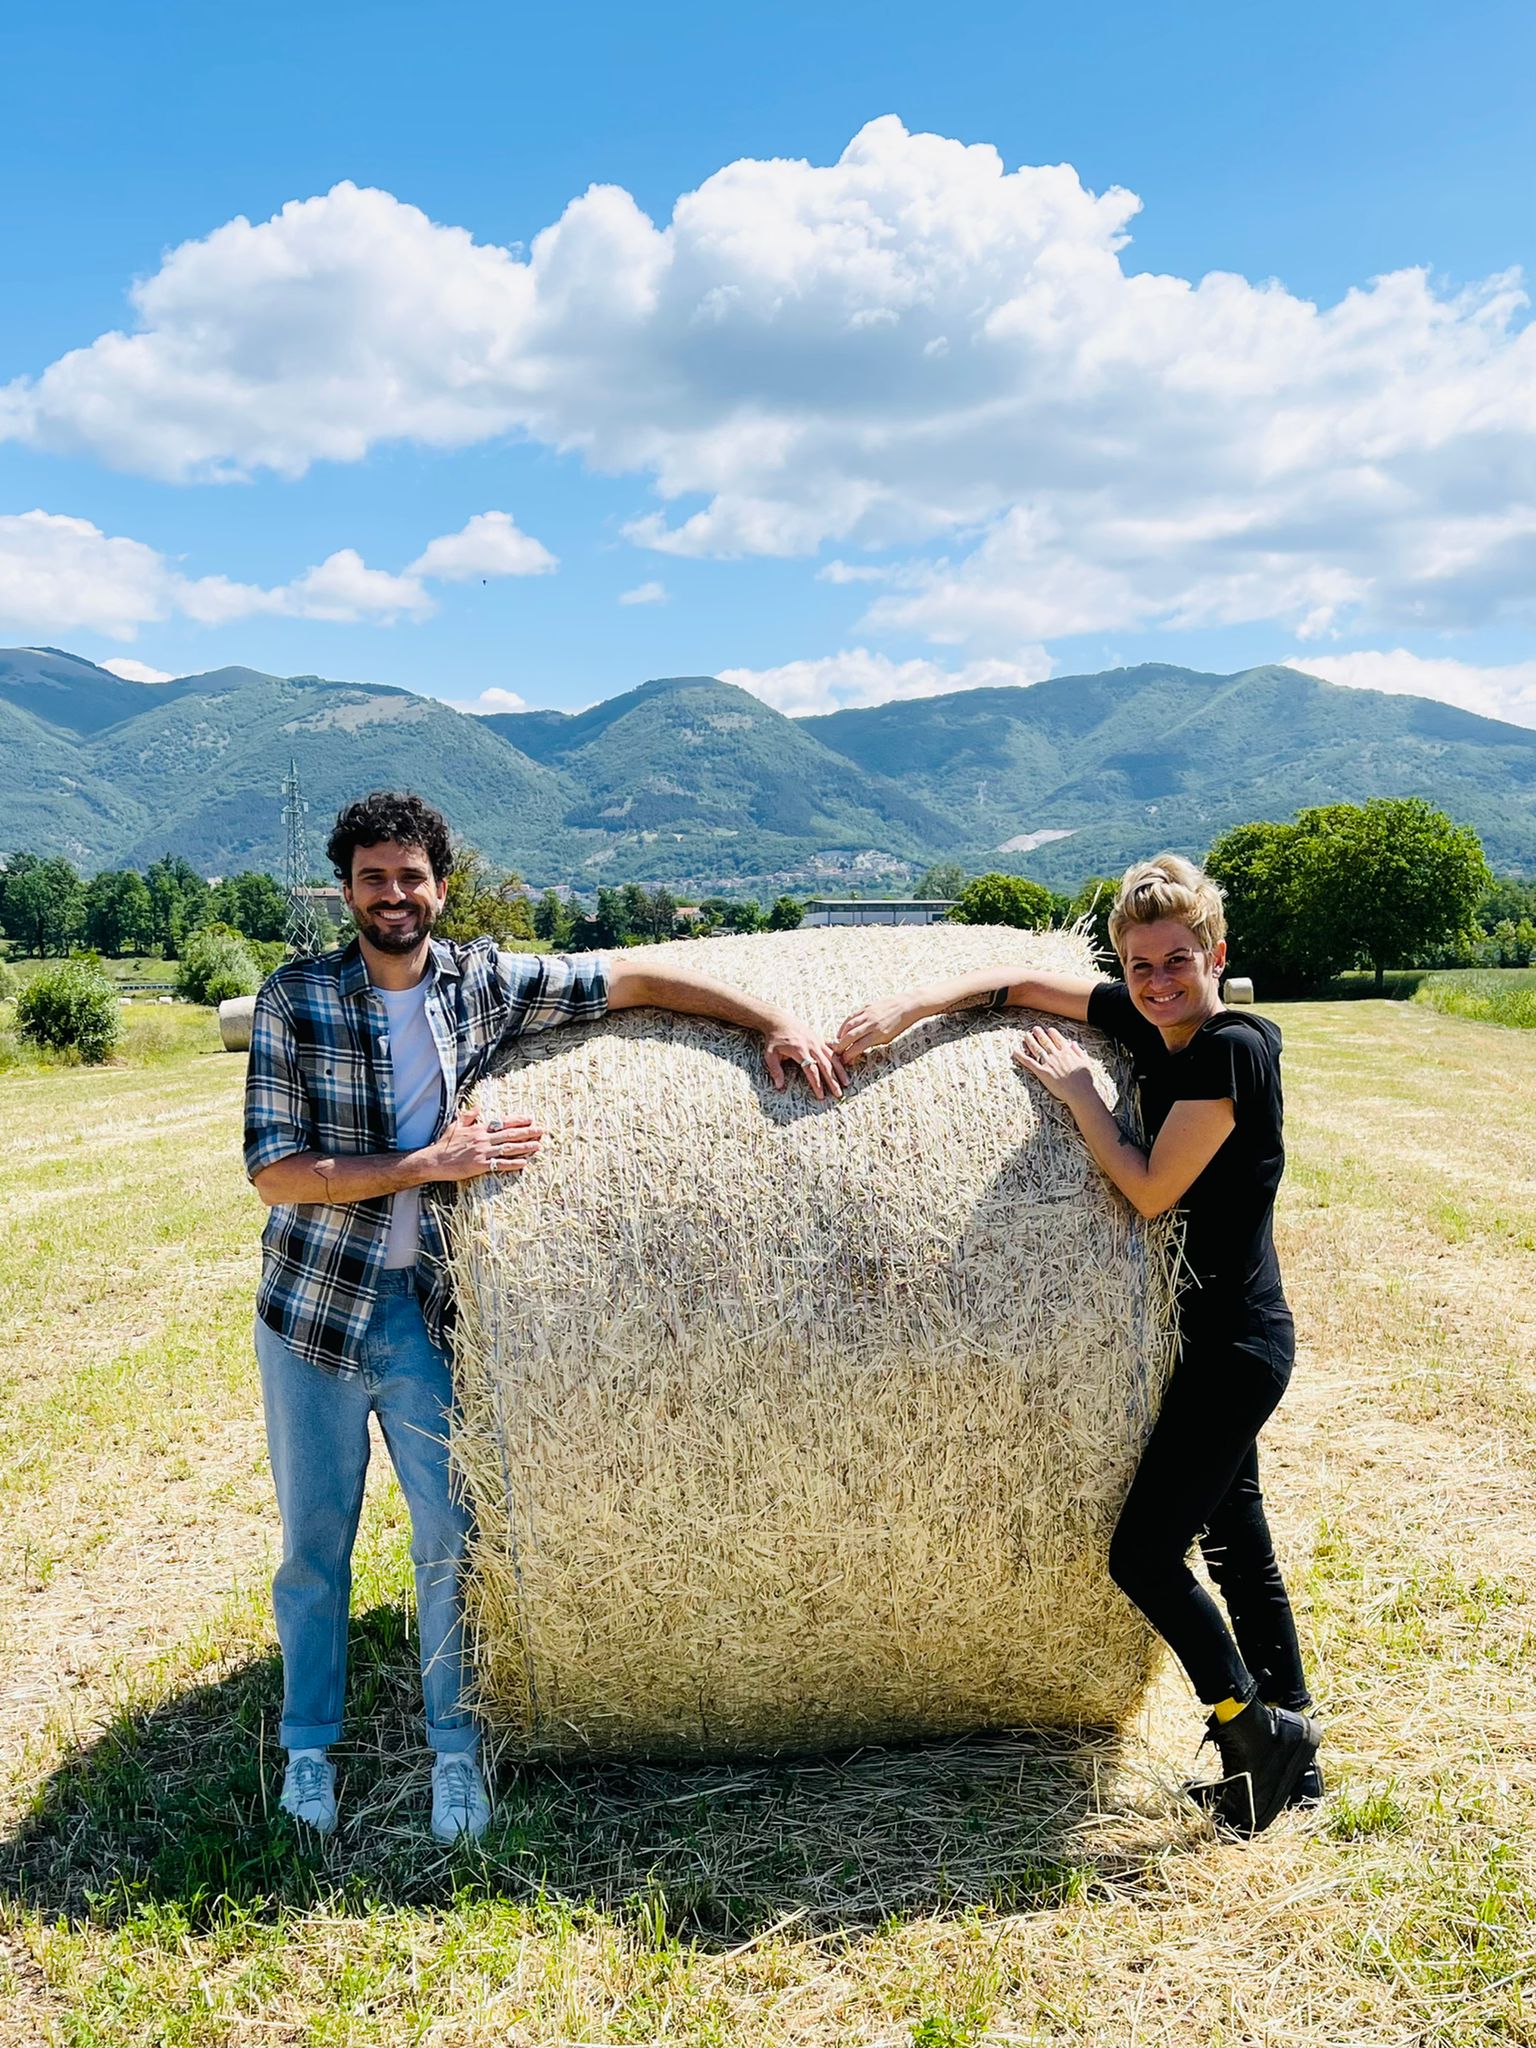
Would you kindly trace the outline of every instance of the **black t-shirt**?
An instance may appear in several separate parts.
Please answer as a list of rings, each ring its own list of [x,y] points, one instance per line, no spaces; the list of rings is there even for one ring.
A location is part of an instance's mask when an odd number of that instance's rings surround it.
[[[1223,1010],[1208,1018],[1183,1048],[1170,1053],[1157,1029],[1136,1008],[1123,981],[1096,985],[1088,1003],[1088,1022],[1125,1046],[1131,1056],[1146,1143],[1151,1146],[1176,1101],[1231,1099],[1235,1128],[1178,1204],[1186,1220],[1186,1257],[1194,1285],[1185,1291],[1186,1314],[1272,1295],[1281,1287],[1272,1234],[1273,1205],[1284,1167],[1280,1031],[1266,1016]]]

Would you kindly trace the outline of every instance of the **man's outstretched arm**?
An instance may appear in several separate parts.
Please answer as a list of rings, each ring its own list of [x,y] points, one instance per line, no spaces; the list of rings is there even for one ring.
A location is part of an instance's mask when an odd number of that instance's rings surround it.
[[[816,1098],[841,1098],[848,1075],[830,1039],[806,1026],[788,1010],[761,1001],[707,975],[679,968],[647,966],[641,952],[607,955],[609,1009],[651,1007],[708,1017],[760,1033],[765,1063],[775,1089],[785,1088],[785,1063],[797,1064]]]

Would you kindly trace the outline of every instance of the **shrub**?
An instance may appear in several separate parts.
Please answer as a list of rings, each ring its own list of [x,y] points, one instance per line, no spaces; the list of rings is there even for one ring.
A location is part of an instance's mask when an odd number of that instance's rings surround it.
[[[0,1001],[14,999],[20,987],[20,979],[13,968],[4,960],[0,958]]]
[[[212,1006],[234,997],[255,994],[263,978],[261,967],[244,938],[224,924],[205,927],[186,941],[179,964],[177,982],[179,992],[189,1001]]]
[[[121,1026],[120,1002],[114,985],[94,958],[72,958],[36,976],[16,999],[16,1024],[22,1036],[38,1046],[74,1053],[84,1062],[92,1065],[106,1060],[116,1048]]]

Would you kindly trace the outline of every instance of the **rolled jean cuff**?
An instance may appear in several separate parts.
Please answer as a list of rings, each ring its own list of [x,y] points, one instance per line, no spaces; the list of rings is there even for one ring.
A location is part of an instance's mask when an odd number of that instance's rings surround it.
[[[290,1751],[301,1749],[327,1749],[341,1739],[341,1725],[339,1721],[328,1724],[302,1724],[283,1721],[279,1728],[279,1741],[282,1747]]]
[[[428,1746],[434,1755],[462,1754],[478,1755],[480,1744],[480,1731],[473,1722],[460,1725],[434,1725],[429,1723],[426,1730]]]

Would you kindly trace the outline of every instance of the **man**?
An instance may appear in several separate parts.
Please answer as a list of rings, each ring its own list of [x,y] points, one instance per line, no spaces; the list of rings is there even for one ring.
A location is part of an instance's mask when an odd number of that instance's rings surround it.
[[[336,1825],[335,1771],[327,1753],[341,1731],[352,1554],[368,1460],[368,1416],[376,1414],[410,1512],[427,1736],[433,1754],[431,1830],[442,1840],[481,1835],[491,1814],[473,1720],[463,1704],[464,1642],[458,1583],[468,1519],[450,1479],[446,1437],[453,1392],[445,1347],[451,1315],[433,1189],[487,1175],[521,1174],[536,1158],[543,1134],[525,1118],[486,1123],[461,1105],[472,1085],[502,1065],[519,1036],[639,1004],[709,1016],[759,1032],[771,1080],[783,1088],[786,1063],[797,1065],[815,1096],[840,1096],[846,1074],[830,1044],[789,1015],[694,972],[647,963],[647,954],[514,955],[484,937],[465,946],[433,938],[453,857],[446,820],[414,794],[379,791],[341,811],[327,847],[359,936],[348,948],[279,968],[257,997],[246,1091],[245,1165],[269,1209],[254,1332],[285,1551],[272,1588],[284,1672],[285,1811],[324,1835]]]

